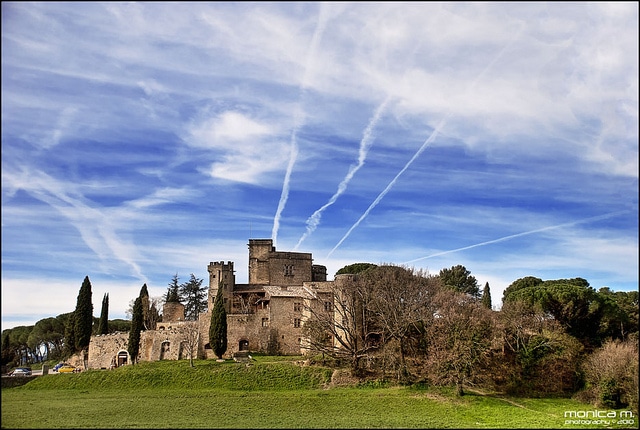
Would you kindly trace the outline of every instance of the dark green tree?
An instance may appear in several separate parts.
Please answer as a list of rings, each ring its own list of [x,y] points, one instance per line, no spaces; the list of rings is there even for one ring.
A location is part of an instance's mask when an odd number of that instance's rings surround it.
[[[218,359],[221,359],[227,349],[227,316],[224,304],[222,287],[219,285],[211,314],[211,320],[209,332],[210,345]]]
[[[167,292],[163,297],[164,301],[168,303],[175,302],[181,302],[180,294],[179,293],[180,287],[179,280],[177,272],[173,277],[171,282],[168,284],[168,288]]]
[[[442,284],[446,287],[456,291],[468,294],[475,298],[480,298],[480,292],[478,283],[475,277],[471,275],[470,271],[466,269],[463,265],[457,265],[452,267],[449,269],[440,269],[439,276]]]
[[[492,309],[492,303],[490,289],[489,284],[490,283],[486,282],[482,295],[482,305],[489,309]]]
[[[144,330],[152,329],[155,327],[150,324],[149,318],[150,306],[150,301],[147,284],[146,283],[142,286],[139,297],[141,298],[141,300],[143,315],[142,321]]]
[[[508,292],[505,296],[503,307],[508,301],[519,300],[531,307],[542,310],[546,316],[550,317],[562,326],[568,334],[578,339],[587,347],[594,347],[599,346],[603,339],[601,327],[604,318],[607,314],[612,303],[607,297],[598,294],[585,279],[581,278],[548,280],[543,283]]]
[[[102,304],[101,313],[98,328],[98,334],[103,335],[109,333],[108,310],[109,306],[109,296],[107,292],[103,297]]]
[[[75,313],[75,330],[75,350],[79,351],[88,347],[92,333],[93,321],[92,286],[88,276],[86,276],[79,291]]]
[[[132,365],[136,363],[139,352],[141,333],[143,326],[143,319],[142,300],[139,295],[134,302],[131,326],[129,334],[127,350],[131,358]]]
[[[362,272],[368,269],[377,267],[377,265],[370,263],[353,263],[355,264],[348,265],[343,267],[336,272],[336,275],[345,274],[357,274]]]
[[[64,350],[63,354],[66,358],[72,355],[77,351],[76,344],[76,336],[75,332],[76,328],[75,319],[76,321],[76,316],[75,312],[70,312],[65,322],[64,341]]]
[[[197,320],[200,313],[206,311],[207,307],[207,287],[202,287],[203,279],[198,278],[192,273],[190,276],[190,280],[180,285],[179,295],[183,300],[185,307],[185,320],[189,321],[193,321]]]
[[[534,287],[543,283],[544,281],[539,278],[531,276],[520,278],[511,283],[508,287],[504,290],[502,299],[503,303],[507,300],[508,296],[512,294],[521,289],[527,288]]]

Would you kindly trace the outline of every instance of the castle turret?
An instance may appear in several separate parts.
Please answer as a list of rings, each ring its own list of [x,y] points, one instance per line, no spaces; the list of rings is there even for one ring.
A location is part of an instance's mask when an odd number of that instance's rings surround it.
[[[230,313],[230,308],[232,301],[232,297],[235,284],[235,272],[233,266],[234,262],[228,261],[226,264],[222,261],[218,262],[211,262],[208,267],[209,279],[208,310],[213,310],[214,302],[219,288],[223,288],[223,295],[226,311]]]
[[[269,266],[269,257],[271,253],[275,252],[272,239],[249,239],[249,284],[270,285]]]

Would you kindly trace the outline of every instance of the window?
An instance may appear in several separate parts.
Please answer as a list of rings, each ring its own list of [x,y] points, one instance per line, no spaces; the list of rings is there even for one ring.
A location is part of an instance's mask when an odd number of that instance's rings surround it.
[[[301,325],[301,319],[297,318],[295,318],[293,322],[293,324],[295,328],[299,328]]]
[[[324,310],[328,312],[332,311],[332,303],[327,301],[328,302],[324,302]]]
[[[293,270],[294,266],[292,265],[284,265],[284,275],[287,276],[293,276]]]
[[[269,325],[269,318],[262,318],[262,327],[268,327]]]
[[[299,312],[302,311],[302,303],[298,302],[294,302],[294,310],[295,312]]]

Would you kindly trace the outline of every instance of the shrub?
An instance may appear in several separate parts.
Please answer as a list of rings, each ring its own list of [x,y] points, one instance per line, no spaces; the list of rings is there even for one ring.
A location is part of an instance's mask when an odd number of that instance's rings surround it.
[[[623,408],[628,407],[637,413],[638,409],[638,338],[624,341],[608,341],[585,360],[583,367],[586,385],[585,390],[579,394],[579,398],[592,404],[597,407]]]

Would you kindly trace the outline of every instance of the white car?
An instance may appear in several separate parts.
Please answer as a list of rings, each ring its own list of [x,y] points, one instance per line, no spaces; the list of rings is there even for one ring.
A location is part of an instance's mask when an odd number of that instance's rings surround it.
[[[31,376],[32,374],[32,372],[30,368],[26,368],[22,367],[23,368],[17,368],[13,370],[10,374],[10,376]]]

